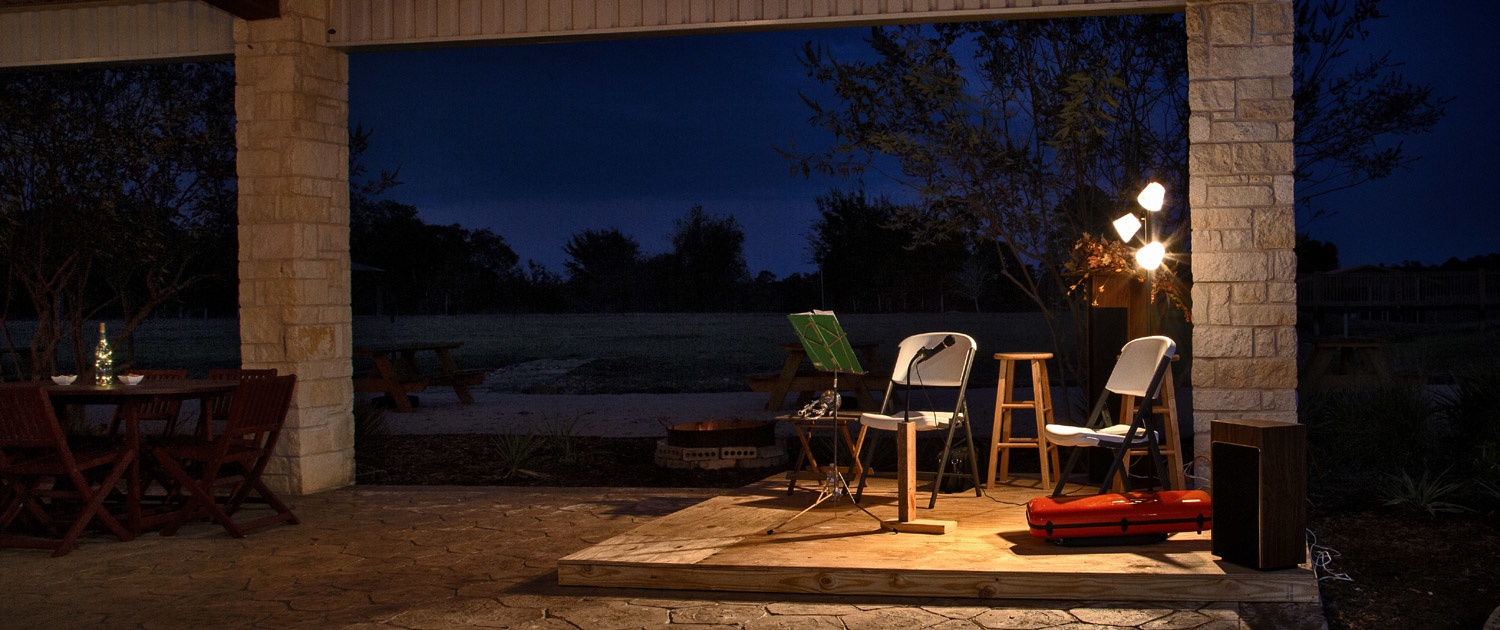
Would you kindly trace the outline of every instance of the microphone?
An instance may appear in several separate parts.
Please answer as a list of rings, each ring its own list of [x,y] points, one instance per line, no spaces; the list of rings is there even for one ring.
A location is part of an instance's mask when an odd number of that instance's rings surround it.
[[[957,343],[956,338],[950,334],[933,344],[925,346],[914,353],[908,364],[905,382],[907,391],[906,401],[906,410],[902,421],[911,422],[911,387],[914,376],[920,381],[920,374],[914,374],[914,370],[917,365]]]
[[[956,338],[952,335],[948,335],[933,345],[925,346],[917,351],[914,355],[910,366],[913,366],[934,356],[941,353],[944,350],[956,344]]]

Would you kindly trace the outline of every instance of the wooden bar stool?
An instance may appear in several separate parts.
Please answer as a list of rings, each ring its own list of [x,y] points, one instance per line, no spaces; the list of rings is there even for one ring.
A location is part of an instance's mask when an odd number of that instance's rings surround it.
[[[995,353],[994,358],[1000,362],[996,404],[996,417],[993,425],[987,475],[987,487],[994,488],[997,480],[997,466],[1001,483],[1009,480],[1010,449],[1017,448],[1035,449],[1039,456],[1042,487],[1051,487],[1053,472],[1061,467],[1057,448],[1046,441],[1044,426],[1054,421],[1051,390],[1046,361],[1053,357],[1051,353],[1024,353]],[[1036,438],[1016,437],[1011,435],[1013,411],[1028,409],[1034,413],[1036,425]],[[1017,362],[1030,362],[1033,390],[1032,400],[1016,400],[1015,395],[1015,373]]]
[[[1161,417],[1162,429],[1159,451],[1172,469],[1170,478],[1174,489],[1185,489],[1185,476],[1181,442],[1178,429],[1178,417],[1173,371],[1170,366],[1164,373],[1159,392],[1160,400],[1153,405],[1153,415]],[[1122,396],[1121,418],[1131,418],[1135,411],[1135,396]],[[1147,455],[1146,449],[1131,449],[1125,455],[1122,463],[1128,471],[1133,457]],[[1176,363],[1178,356],[1174,355],[1171,360]],[[1116,483],[1118,490],[1120,482],[1117,478]]]

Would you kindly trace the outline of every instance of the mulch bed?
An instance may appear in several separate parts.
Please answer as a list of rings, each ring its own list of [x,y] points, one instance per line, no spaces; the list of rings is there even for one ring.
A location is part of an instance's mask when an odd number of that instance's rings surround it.
[[[1352,582],[1326,579],[1319,583],[1330,630],[1402,628],[1478,630],[1500,603],[1500,515],[1443,515],[1434,517],[1384,508],[1370,508],[1358,511],[1344,511],[1310,515],[1308,526],[1317,536],[1319,543],[1339,553],[1329,568],[1348,575]]]

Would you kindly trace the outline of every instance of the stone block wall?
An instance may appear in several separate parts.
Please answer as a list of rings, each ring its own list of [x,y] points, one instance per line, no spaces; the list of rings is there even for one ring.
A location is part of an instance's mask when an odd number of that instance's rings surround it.
[[[348,67],[346,54],[326,46],[327,3],[323,0],[282,0],[282,18],[250,22],[234,20],[239,206],[240,328],[242,361],[246,368],[272,368],[299,375],[294,402],[275,457],[266,472],[267,482],[277,490],[300,494],[349,485],[354,482],[352,406],[348,172]]]
[[[1294,178],[1293,67],[1294,9],[1292,0],[1188,0],[1186,8],[1190,100],[1189,195],[1193,276],[1193,395],[1196,455],[1209,454],[1209,423],[1216,419],[1249,418],[1296,422],[1297,408]]]

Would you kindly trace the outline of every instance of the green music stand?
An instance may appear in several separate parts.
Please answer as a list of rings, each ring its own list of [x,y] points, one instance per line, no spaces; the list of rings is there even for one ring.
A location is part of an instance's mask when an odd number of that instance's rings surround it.
[[[838,420],[842,397],[838,384],[839,374],[844,373],[860,375],[865,373],[834,313],[830,311],[814,311],[787,315],[798,337],[815,369],[833,374],[833,386],[830,391],[833,401],[832,417],[835,425],[833,454],[826,478],[820,488],[818,498],[810,505],[778,526],[769,529],[766,533],[771,534],[829,499],[837,501],[839,496],[852,496],[848,485],[838,466],[839,439]],[[878,517],[856,502],[850,501],[854,506],[878,521]],[[810,405],[798,413],[807,414],[814,405]]]

